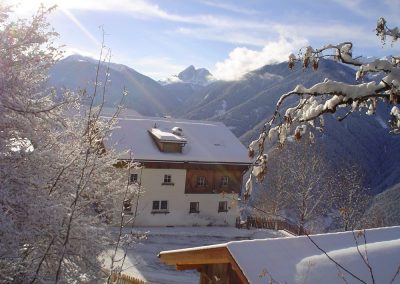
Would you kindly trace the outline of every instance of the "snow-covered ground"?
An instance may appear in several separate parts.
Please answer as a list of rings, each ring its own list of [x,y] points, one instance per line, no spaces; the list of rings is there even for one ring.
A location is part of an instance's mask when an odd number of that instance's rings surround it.
[[[285,235],[280,232],[269,230],[254,229],[248,230],[229,227],[135,227],[134,229],[126,228],[124,232],[128,234],[133,230],[133,232],[146,234],[146,238],[139,241],[129,249],[124,265],[123,272],[125,274],[134,276],[152,283],[161,283],[165,284],[172,283],[198,283],[199,276],[197,271],[178,271],[173,267],[161,263],[157,256],[160,251],[170,250],[207,245],[223,243],[239,240],[271,238],[281,237]],[[121,258],[124,253],[120,249],[117,259]],[[105,257],[105,267],[109,262],[109,258]],[[112,250],[105,252],[111,254]]]

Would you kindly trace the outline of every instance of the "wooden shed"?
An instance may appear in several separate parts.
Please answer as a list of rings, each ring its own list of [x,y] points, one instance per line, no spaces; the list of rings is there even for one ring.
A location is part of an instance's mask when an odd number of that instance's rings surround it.
[[[315,283],[334,284],[343,282],[350,283],[369,283],[375,281],[375,283],[400,283],[400,226],[392,227],[324,234],[305,236],[256,240],[233,241],[223,244],[160,252],[159,257],[162,262],[174,266],[179,270],[196,269],[200,274],[200,284],[223,283],[254,283],[258,284],[273,283]],[[371,279],[372,275],[368,265],[372,268],[374,279]]]

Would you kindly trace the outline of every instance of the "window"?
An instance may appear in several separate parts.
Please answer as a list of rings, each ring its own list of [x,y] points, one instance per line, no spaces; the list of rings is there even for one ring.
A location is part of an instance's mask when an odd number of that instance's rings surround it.
[[[128,214],[130,213],[131,215],[132,211],[131,199],[127,199],[123,201],[123,209],[124,213],[128,213]]]
[[[163,210],[168,210],[168,201],[161,201],[161,204],[160,209]]]
[[[153,201],[153,205],[152,210],[160,210],[160,201]]]
[[[197,177],[197,186],[204,186],[202,187],[206,186],[206,178],[204,176],[201,176]]]
[[[229,181],[229,177],[227,176],[222,176],[221,181],[221,186],[228,186]]]
[[[138,174],[130,174],[130,183],[137,183],[138,181]]]
[[[164,183],[171,183],[171,175],[166,174],[165,176],[164,174]]]
[[[158,200],[154,201],[153,202],[152,209],[152,213],[169,213],[168,210],[168,201],[166,200],[162,200],[160,201]]]
[[[169,174],[165,174],[164,177],[162,185],[174,185],[174,183],[172,181],[172,176]]]
[[[218,212],[225,212],[229,211],[227,209],[227,201],[220,201],[218,207]]]
[[[199,210],[199,202],[190,202],[190,208],[189,213],[197,213],[201,212]]]

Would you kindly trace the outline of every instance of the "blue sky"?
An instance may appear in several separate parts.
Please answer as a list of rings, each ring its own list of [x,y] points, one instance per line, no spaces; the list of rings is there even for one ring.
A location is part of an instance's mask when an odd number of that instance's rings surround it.
[[[113,62],[125,64],[144,74],[158,80],[178,73],[189,65],[208,68],[217,78],[229,80],[238,78],[244,73],[267,64],[286,60],[290,52],[296,53],[301,47],[310,45],[316,48],[328,43],[338,43],[344,41],[352,41],[354,45],[353,55],[380,56],[400,53],[400,41],[391,46],[390,42],[383,46],[374,31],[377,19],[383,15],[391,26],[400,26],[400,0],[322,0],[318,1],[304,0],[248,0],[236,1],[214,0],[30,0],[19,0],[20,4],[15,8],[18,16],[25,17],[34,11],[41,2],[47,6],[58,4],[58,9],[50,16],[49,21],[60,35],[58,42],[64,44],[67,54],[76,53],[97,57],[99,53],[102,34],[100,26],[106,31],[105,44],[111,49]]]

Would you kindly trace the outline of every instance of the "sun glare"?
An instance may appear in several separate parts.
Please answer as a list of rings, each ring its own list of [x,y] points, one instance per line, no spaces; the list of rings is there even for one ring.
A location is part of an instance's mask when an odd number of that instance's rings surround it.
[[[84,8],[85,4],[80,4],[79,1],[72,1],[48,0],[32,0],[30,1],[23,1],[19,2],[13,6],[13,9],[18,16],[18,17],[25,18],[30,15],[31,15],[42,5],[47,8],[54,6],[56,6],[56,11],[55,13],[59,12],[63,14],[69,21],[75,25],[86,38],[95,45],[95,48],[100,48],[101,44],[89,31],[73,14],[70,10],[79,7]]]
[[[84,35],[93,43],[96,47],[101,48],[101,43],[88,31],[74,15],[68,10],[60,6],[60,10],[71,22],[75,24]]]

